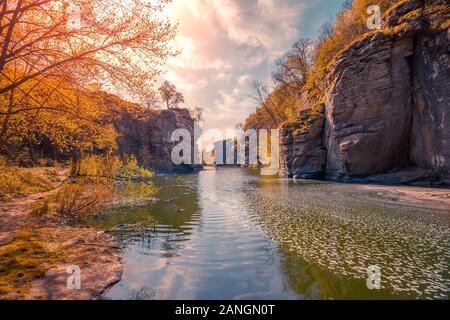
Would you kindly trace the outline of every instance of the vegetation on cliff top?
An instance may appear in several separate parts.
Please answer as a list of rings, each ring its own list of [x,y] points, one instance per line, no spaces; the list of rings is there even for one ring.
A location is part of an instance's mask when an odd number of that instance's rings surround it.
[[[327,70],[337,55],[366,35],[373,33],[367,27],[367,8],[371,5],[379,5],[382,13],[386,13],[391,7],[403,1],[397,0],[356,0],[345,2],[343,9],[335,16],[335,22],[327,21],[323,24],[319,32],[318,40],[301,39],[282,57],[277,61],[271,86],[256,87],[256,92],[258,107],[256,112],[248,117],[245,123],[245,128],[269,127],[277,127],[285,121],[288,126],[298,121],[303,122],[299,117],[300,111],[304,109],[316,109],[321,105],[325,88],[325,78]]]

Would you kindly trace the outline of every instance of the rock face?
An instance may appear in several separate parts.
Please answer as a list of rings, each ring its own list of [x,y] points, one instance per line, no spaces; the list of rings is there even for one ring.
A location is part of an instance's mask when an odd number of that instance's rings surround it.
[[[171,139],[172,132],[177,129],[184,129],[188,130],[191,136],[192,154],[196,145],[194,142],[194,127],[195,123],[187,109],[171,109],[165,110],[134,114],[126,111],[122,112],[114,122],[116,128],[121,135],[118,141],[118,149],[121,154],[126,154],[135,155],[141,165],[152,168],[161,172],[186,172],[198,170],[198,166],[189,164],[177,166],[172,163],[171,154],[174,147],[179,142],[172,142]],[[193,153],[191,162],[193,164]]]
[[[439,28],[442,24],[439,19],[448,19],[448,15],[424,16],[420,10],[417,18],[407,22],[402,20],[403,15],[413,16],[421,5],[421,1],[410,1],[391,11],[387,16],[385,22],[388,32],[377,32],[367,36],[338,56],[328,76],[328,89],[325,95],[325,120],[321,131],[321,117],[297,137],[283,127],[282,134],[282,173],[291,176],[306,177],[323,174],[329,179],[344,181],[358,181],[362,180],[386,183],[408,183],[420,180],[437,180],[450,185],[450,89],[449,50],[450,30]],[[401,31],[389,32],[394,26]],[[326,153],[326,162],[321,156]],[[302,114],[298,122],[303,122]]]
[[[324,128],[325,118],[323,112],[318,111],[318,114],[312,114],[312,109],[302,110],[300,117],[300,121],[293,125],[288,124],[283,127],[282,133],[280,139],[281,146],[280,151],[282,158],[280,162],[285,175],[301,179],[309,179],[322,178],[325,167],[327,154],[323,146],[322,139],[322,133]]]

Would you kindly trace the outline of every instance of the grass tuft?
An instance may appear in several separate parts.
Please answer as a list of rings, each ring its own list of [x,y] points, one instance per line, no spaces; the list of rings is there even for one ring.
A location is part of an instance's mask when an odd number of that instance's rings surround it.
[[[58,260],[57,255],[49,251],[42,242],[38,241],[36,236],[30,230],[23,230],[14,241],[7,245],[0,248],[0,298],[15,299],[22,298],[31,285],[31,282],[45,275],[45,272],[55,264]]]

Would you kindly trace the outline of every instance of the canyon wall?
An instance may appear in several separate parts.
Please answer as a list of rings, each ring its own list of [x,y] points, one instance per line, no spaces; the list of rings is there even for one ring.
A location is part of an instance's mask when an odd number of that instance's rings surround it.
[[[172,150],[179,142],[172,142],[171,139],[172,132],[177,129],[187,129],[191,135],[192,140],[191,143],[193,150],[197,147],[194,141],[194,120],[187,109],[174,108],[174,109],[134,113],[123,111],[114,121],[115,126],[120,135],[118,142],[117,140],[119,153],[124,154],[134,155],[138,160],[141,165],[155,169],[158,172],[189,172],[199,170],[199,166],[188,164],[177,166],[172,163],[171,156]]]
[[[369,181],[381,183],[411,183],[450,184],[450,90],[449,47],[450,33],[448,28],[449,6],[445,1],[434,1],[434,7],[423,9],[423,2],[412,0],[404,3],[388,13],[384,19],[384,29],[367,35],[339,55],[330,67],[326,81],[327,85],[324,102],[315,108],[303,111],[296,123],[283,126],[281,135],[282,171],[284,175],[300,178],[324,177],[331,180],[346,181]]]

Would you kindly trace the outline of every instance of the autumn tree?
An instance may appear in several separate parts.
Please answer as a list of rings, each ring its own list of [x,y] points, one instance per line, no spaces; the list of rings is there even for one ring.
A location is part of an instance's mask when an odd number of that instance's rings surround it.
[[[105,84],[112,90],[134,96],[145,97],[151,89],[155,78],[160,74],[160,67],[168,57],[176,54],[169,45],[175,34],[175,28],[159,14],[170,0],[0,0],[0,148],[4,149],[6,142],[14,138],[13,130],[19,122],[32,128],[32,119],[41,119],[46,112],[58,114],[62,113],[95,123],[96,111],[88,97],[97,91],[100,83]]]
[[[161,86],[158,90],[162,101],[166,104],[167,109],[174,108],[178,107],[180,104],[185,102],[184,97],[182,93],[177,91],[176,87],[172,84],[166,80]]]
[[[306,82],[312,65],[314,60],[314,42],[309,39],[299,39],[287,53],[276,61],[276,67],[272,77],[276,85],[287,87],[296,90],[302,90]]]
[[[148,1],[138,0],[13,0],[3,0],[0,13],[2,44],[0,58],[0,73],[8,80],[0,89],[0,94],[4,94],[41,75],[53,78],[60,77],[73,82],[77,80],[84,84],[95,80],[107,78],[111,84],[119,84],[131,93],[139,93],[148,88],[152,79],[159,74],[158,67],[166,58],[174,53],[167,44],[175,35],[174,27],[168,22],[157,17],[167,0]],[[13,73],[14,68],[19,68],[20,72]],[[79,23],[70,23],[75,19],[79,19]]]
[[[157,92],[153,91],[149,91],[147,95],[144,98],[142,103],[146,109],[148,111],[149,111],[158,107],[159,103],[161,102],[157,93]]]

